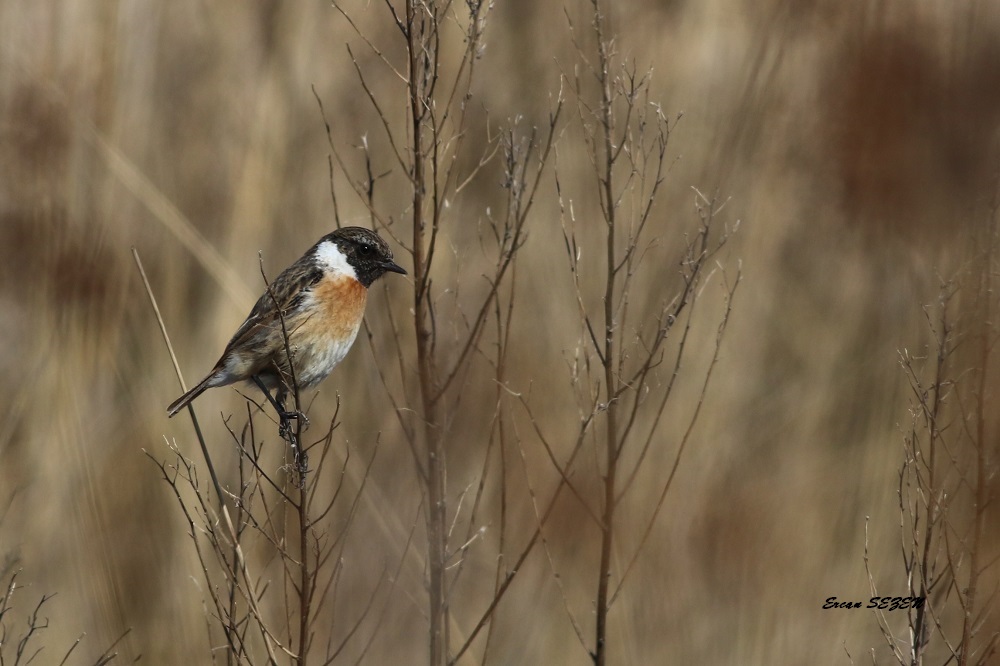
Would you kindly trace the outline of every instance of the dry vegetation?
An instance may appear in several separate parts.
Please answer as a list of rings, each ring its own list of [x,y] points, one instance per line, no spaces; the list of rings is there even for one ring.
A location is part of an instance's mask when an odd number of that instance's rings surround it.
[[[0,4],[0,403],[0,663],[60,663],[230,663],[290,663],[306,643],[311,662],[555,664],[738,663],[988,663],[996,658],[997,530],[996,289],[1000,90],[1000,10],[978,2],[607,2],[598,38],[591,1],[460,3],[407,18],[404,2],[323,3],[69,2]],[[271,277],[337,223],[377,226],[411,278],[379,282],[371,295],[365,335],[316,396],[308,395],[310,471],[303,486],[273,423],[231,390],[212,390],[196,403],[234,527],[228,530],[189,423],[163,411],[180,391],[128,248],[137,247],[187,379],[207,369],[262,287],[258,250]],[[820,609],[826,597],[867,601],[873,590],[888,596],[928,595],[924,613]]]

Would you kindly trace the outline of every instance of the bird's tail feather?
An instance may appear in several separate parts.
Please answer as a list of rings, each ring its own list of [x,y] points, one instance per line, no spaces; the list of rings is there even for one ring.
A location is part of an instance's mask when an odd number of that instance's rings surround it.
[[[211,373],[198,384],[189,390],[167,407],[168,417],[172,417],[185,407],[209,388],[216,386],[211,380],[216,379],[216,373]]]

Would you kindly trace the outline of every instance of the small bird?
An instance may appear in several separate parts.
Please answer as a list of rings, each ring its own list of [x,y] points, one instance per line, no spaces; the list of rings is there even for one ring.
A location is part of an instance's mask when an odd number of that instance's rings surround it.
[[[258,300],[249,315],[233,336],[215,366],[207,376],[168,407],[168,415],[172,417],[207,389],[249,380],[260,388],[278,412],[283,423],[298,415],[284,411],[284,398],[295,382],[301,390],[320,384],[345,357],[357,336],[363,318],[368,286],[387,272],[406,274],[405,270],[394,262],[391,250],[377,233],[361,227],[344,227],[324,236],[302,257],[280,274]]]

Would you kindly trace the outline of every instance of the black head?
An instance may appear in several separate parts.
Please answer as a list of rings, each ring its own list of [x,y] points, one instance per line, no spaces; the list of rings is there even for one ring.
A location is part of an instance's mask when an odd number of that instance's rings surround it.
[[[344,227],[327,235],[323,240],[335,243],[355,272],[358,281],[367,287],[387,272],[393,272],[405,275],[406,271],[394,262],[391,250],[382,238],[372,230],[360,227]]]

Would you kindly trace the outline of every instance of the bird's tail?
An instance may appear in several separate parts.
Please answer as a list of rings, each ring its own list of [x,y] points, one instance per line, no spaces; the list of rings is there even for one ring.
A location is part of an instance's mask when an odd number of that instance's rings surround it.
[[[189,390],[169,405],[167,409],[168,417],[172,417],[203,393],[204,391],[217,385],[213,380],[217,379],[216,374],[213,372],[206,377],[198,384]]]

